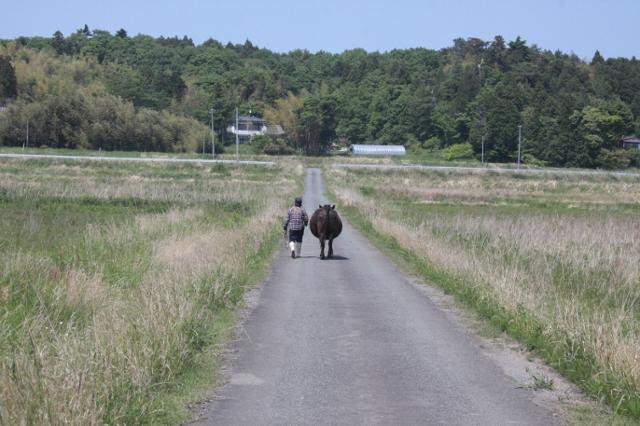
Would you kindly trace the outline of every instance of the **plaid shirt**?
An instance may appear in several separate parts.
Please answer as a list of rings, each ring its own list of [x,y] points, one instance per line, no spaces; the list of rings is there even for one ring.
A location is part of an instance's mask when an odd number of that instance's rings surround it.
[[[308,222],[308,218],[307,214],[303,208],[295,206],[288,210],[285,220],[284,225],[285,230],[288,226],[290,230],[302,230],[306,226]]]

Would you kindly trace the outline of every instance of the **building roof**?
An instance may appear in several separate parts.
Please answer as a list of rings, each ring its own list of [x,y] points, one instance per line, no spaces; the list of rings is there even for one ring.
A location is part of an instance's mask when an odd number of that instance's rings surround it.
[[[632,136],[625,136],[621,138],[621,142],[625,142],[630,143],[628,142],[635,143],[640,143],[640,137],[634,135]]]
[[[238,121],[249,122],[263,123],[267,121],[263,119],[258,117],[253,116],[241,115],[238,117]]]
[[[405,155],[406,153],[404,146],[400,145],[371,145],[355,144],[350,146],[350,150],[353,154],[360,155]]]

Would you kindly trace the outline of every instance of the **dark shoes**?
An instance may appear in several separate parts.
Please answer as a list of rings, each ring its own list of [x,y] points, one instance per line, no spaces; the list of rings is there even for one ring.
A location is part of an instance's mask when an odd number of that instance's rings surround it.
[[[291,253],[291,258],[295,258],[296,257],[295,252],[295,250],[292,250]]]

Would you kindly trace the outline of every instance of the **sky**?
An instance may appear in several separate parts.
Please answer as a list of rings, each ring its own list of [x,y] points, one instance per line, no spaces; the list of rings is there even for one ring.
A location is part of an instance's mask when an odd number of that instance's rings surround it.
[[[122,27],[131,35],[144,34],[155,36],[188,36],[198,45],[211,37],[223,43],[244,43],[248,38],[254,45],[278,52],[306,49],[314,53],[321,50],[336,53],[355,48],[376,51],[421,47],[439,49],[451,46],[455,38],[475,37],[488,41],[501,34],[508,42],[518,36],[542,49],[574,54],[589,61],[597,49],[605,57],[640,57],[640,44],[637,39],[640,26],[640,0],[422,0],[273,0],[269,1],[247,0],[172,0],[139,1],[133,0],[112,0],[96,2],[89,0],[0,0],[0,39],[11,39],[21,36],[50,36],[58,29],[66,36],[87,24],[90,29],[102,29],[114,33]]]

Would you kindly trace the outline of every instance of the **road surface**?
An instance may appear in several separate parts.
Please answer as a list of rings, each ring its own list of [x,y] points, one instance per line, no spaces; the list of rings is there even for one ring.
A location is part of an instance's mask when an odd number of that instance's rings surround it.
[[[214,163],[231,164],[260,165],[272,166],[276,163],[270,161],[236,160],[206,159],[192,159],[164,157],[126,157],[104,156],[93,156],[59,155],[36,154],[0,153],[0,158],[38,159],[48,159],[104,161],[140,162],[161,162],[184,163],[197,163],[210,164]]]
[[[239,340],[235,343],[227,383],[216,390],[214,400],[194,424],[203,425],[548,425],[558,421],[551,412],[533,403],[533,390],[521,388],[484,354],[471,335],[454,322],[413,284],[384,256],[345,221],[342,235],[334,242],[335,259],[319,260],[319,244],[308,230],[305,234],[302,257],[294,260],[283,246],[262,289],[258,301],[246,321]],[[319,169],[308,169],[305,181],[304,205],[310,214],[325,200],[321,175]]]
[[[483,173],[491,172],[492,173],[506,173],[554,175],[561,175],[568,176],[572,175],[583,176],[608,176],[631,177],[640,177],[640,173],[632,172],[597,170],[552,169],[531,169],[525,168],[519,169],[515,168],[493,167],[476,167],[454,166],[436,166],[413,164],[369,164],[347,163],[336,163],[331,166],[339,168],[364,169],[387,169],[408,170],[413,169],[422,170],[462,172]]]

